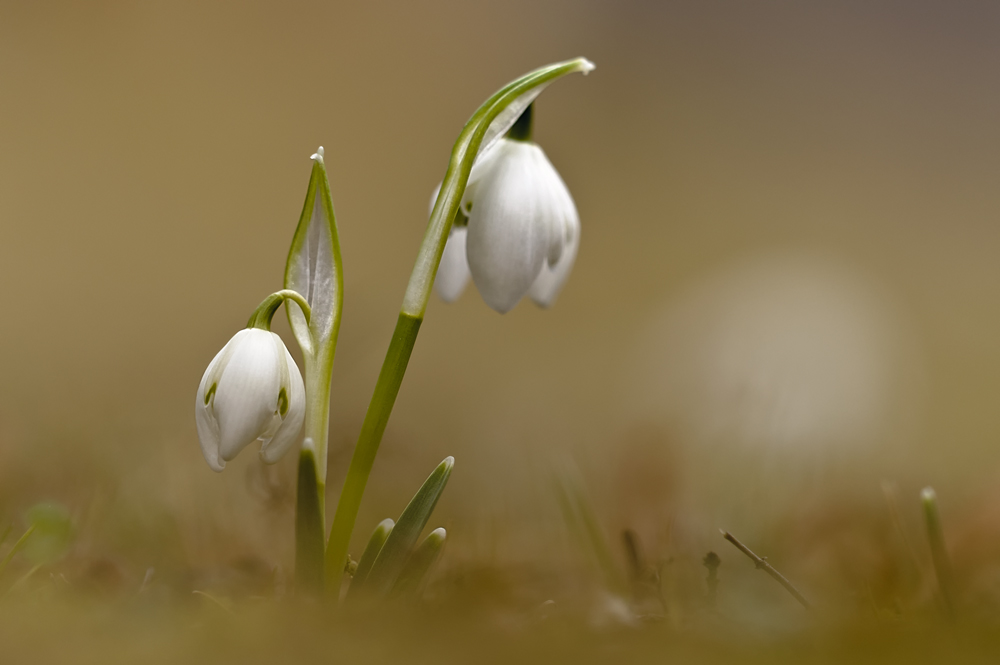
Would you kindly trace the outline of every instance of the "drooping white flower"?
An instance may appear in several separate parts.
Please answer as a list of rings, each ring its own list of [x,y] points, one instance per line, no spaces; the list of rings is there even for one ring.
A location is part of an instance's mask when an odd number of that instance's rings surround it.
[[[487,304],[501,313],[508,311],[543,277],[533,298],[544,306],[551,304],[562,285],[574,261],[579,230],[579,218],[571,196],[562,180],[539,146],[532,142],[505,138],[498,141],[476,164],[463,202],[469,210],[467,245],[468,262],[474,282]]]
[[[260,456],[265,463],[275,463],[297,441],[301,433],[305,410],[305,393],[303,380],[296,364],[278,335],[260,328],[247,328],[237,333],[211,361],[201,381],[196,398],[196,423],[202,451],[210,467],[219,473],[244,447],[257,440],[261,441]]]

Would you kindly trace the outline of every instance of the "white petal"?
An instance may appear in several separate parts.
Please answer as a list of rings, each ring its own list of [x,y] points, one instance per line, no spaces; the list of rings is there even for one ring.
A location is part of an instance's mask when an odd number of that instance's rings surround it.
[[[435,280],[434,288],[440,298],[444,301],[450,303],[455,301],[460,297],[466,286],[471,275],[467,257],[467,227],[453,227],[446,244]]]
[[[281,371],[277,350],[272,338],[273,333],[258,329],[247,329],[238,334],[233,340],[234,346],[232,354],[222,372],[214,399],[214,411],[219,424],[220,437],[219,454],[224,461],[231,461],[245,447],[257,439],[267,430],[273,419],[280,387]]]
[[[471,275],[468,266],[466,254],[466,227],[453,226],[445,246],[435,279],[434,288],[440,298],[444,301],[450,303],[456,301],[464,290]],[[433,212],[442,184],[439,183],[432,194],[429,204],[429,214]]]
[[[528,292],[546,261],[551,240],[548,220],[550,212],[550,189],[546,178],[539,174],[538,146],[530,143],[500,139],[496,147],[498,154],[478,187],[468,226],[467,255],[472,276],[483,298],[489,306],[501,313],[508,311]]]
[[[262,461],[269,464],[277,462],[301,437],[306,405],[304,383],[300,372],[294,360],[279,338],[281,348],[288,378],[287,392],[288,402],[288,408],[277,430],[269,441],[263,441],[259,454]]]
[[[497,149],[500,144],[494,144],[491,148],[480,152],[477,157],[470,172],[469,179],[462,200],[461,208],[465,215],[469,216],[473,201],[479,185],[489,174],[496,163],[496,159],[500,155],[502,151]]]
[[[566,281],[575,261],[578,249],[580,225],[578,213],[568,189],[556,170],[549,163],[550,168],[547,172],[550,199],[553,203],[553,229],[562,236],[561,241],[564,245],[561,255],[556,261],[544,266],[529,294],[533,301],[543,307],[551,306]]]
[[[201,448],[206,461],[214,471],[219,472],[223,470],[225,463],[219,459],[219,426],[214,414],[213,403],[215,392],[212,388],[215,383],[218,372],[218,367],[227,350],[232,343],[231,341],[213,358],[202,378],[196,396],[195,414],[198,434]]]
[[[539,180],[539,189],[544,188],[545,192],[541,196],[545,220],[549,230],[549,243],[547,257],[547,266],[554,266],[560,259],[567,237],[567,226],[570,222],[569,218],[575,215],[575,208],[564,184],[554,167],[540,148],[535,155],[535,167]],[[568,210],[566,204],[567,200],[572,211]]]
[[[542,270],[529,292],[531,299],[540,306],[546,308],[553,305],[567,278],[572,268],[576,258],[579,240],[579,227],[578,222],[572,232],[571,237],[565,248],[559,261],[553,267],[543,266]]]
[[[218,383],[224,369],[238,344],[238,340],[245,336],[246,330],[241,330],[216,354],[203,375],[196,397],[196,423],[202,452],[209,466],[216,472],[221,472],[226,464],[219,456],[220,441],[219,423],[215,413],[214,399],[217,391]]]

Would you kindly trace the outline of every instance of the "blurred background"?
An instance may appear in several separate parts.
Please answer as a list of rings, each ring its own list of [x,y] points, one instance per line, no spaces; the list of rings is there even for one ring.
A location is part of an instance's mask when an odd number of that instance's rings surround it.
[[[794,571],[814,590],[830,580],[871,580],[884,562],[877,544],[892,538],[885,495],[896,496],[912,537],[919,538],[917,491],[935,485],[960,558],[963,537],[990,539],[1000,458],[1000,187],[999,6],[988,2],[282,2],[4,2],[0,4],[0,281],[7,296],[0,391],[0,511],[15,519],[40,499],[64,503],[80,534],[76,552],[140,580],[145,569],[206,570],[242,559],[266,568],[291,566],[294,459],[263,469],[251,452],[216,476],[200,457],[192,411],[195,390],[206,365],[265,295],[280,288],[285,258],[306,190],[312,151],[324,145],[344,254],[345,306],[333,382],[328,514],[332,512],[426,223],[428,197],[443,175],[452,143],[477,105],[506,81],[541,64],[583,55],[597,63],[596,72],[553,85],[536,103],[536,137],[574,194],[582,222],[581,250],[572,277],[551,311],[524,302],[504,317],[488,309],[471,286],[455,306],[432,301],[374,470],[352,548],[357,551],[378,519],[397,515],[425,476],[447,454],[457,466],[434,520],[450,529],[450,566],[550,565],[571,551],[552,490],[552,466],[576,467],[617,552],[619,530],[633,528],[654,557],[697,557],[720,545],[719,526],[776,551],[797,551]],[[275,330],[293,343],[282,316]]]

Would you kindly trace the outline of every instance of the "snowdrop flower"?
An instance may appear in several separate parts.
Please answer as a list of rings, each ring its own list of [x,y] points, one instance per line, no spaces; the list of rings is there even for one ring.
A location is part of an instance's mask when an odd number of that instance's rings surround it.
[[[303,381],[297,366],[279,336],[267,330],[253,327],[239,331],[212,360],[201,381],[196,398],[196,423],[203,454],[210,467],[219,473],[244,448],[255,440],[261,441],[260,458],[266,463],[275,463],[297,441],[301,433],[305,410],[305,393]]]
[[[543,308],[553,304],[575,261],[579,239],[579,216],[568,189],[540,147],[530,140],[532,107],[530,105],[508,134],[479,156],[472,170],[462,204],[462,210],[447,242],[435,286],[442,299],[450,302],[458,297],[470,274],[485,302],[501,314],[509,311],[527,294]],[[460,226],[463,215],[467,215],[467,227]]]

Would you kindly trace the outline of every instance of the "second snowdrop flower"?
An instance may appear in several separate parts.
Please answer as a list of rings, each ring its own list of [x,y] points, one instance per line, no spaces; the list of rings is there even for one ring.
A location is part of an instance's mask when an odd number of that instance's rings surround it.
[[[472,171],[461,211],[447,243],[435,287],[443,299],[450,302],[458,297],[470,273],[483,298],[489,306],[501,313],[507,312],[529,293],[536,303],[546,307],[552,304],[562,287],[575,260],[579,234],[579,217],[568,189],[540,147],[531,141],[532,109],[530,105],[507,135],[480,155]],[[466,227],[461,226],[464,214],[468,214]]]
[[[300,438],[305,412],[305,390],[301,375],[296,364],[279,336],[269,330],[270,320],[284,291],[266,299],[251,319],[247,328],[236,333],[210,363],[200,383],[196,399],[196,424],[203,454],[210,467],[219,473],[244,448],[254,441],[261,441],[260,458],[266,463],[276,463]]]

